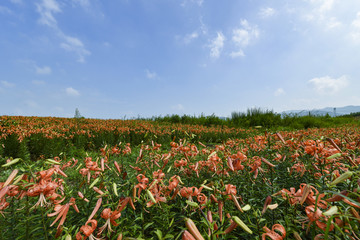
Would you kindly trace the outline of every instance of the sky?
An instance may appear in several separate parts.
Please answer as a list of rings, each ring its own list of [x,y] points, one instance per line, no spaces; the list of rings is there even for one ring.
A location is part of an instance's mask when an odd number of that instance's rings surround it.
[[[254,107],[278,112],[289,110],[360,105],[360,0],[354,0],[207,0],[0,0],[0,115],[74,117],[76,107],[85,118],[122,119],[141,117],[165,116],[173,114],[230,116],[232,111],[243,112]]]

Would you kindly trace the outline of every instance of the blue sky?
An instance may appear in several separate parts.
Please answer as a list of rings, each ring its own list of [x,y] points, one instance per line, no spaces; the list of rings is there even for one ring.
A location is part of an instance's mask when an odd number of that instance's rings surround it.
[[[248,108],[258,107],[279,112],[286,110],[360,105],[360,1],[356,0],[255,0],[105,0],[1,0],[0,8],[0,115],[16,115],[72,117],[77,107],[83,116],[91,118],[117,118],[146,117],[175,114],[230,116],[232,111],[244,111]]]

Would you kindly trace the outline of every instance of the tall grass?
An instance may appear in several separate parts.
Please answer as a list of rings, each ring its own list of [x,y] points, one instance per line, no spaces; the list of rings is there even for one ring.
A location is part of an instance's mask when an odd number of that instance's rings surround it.
[[[322,116],[311,115],[301,116],[294,114],[282,115],[271,110],[264,110],[260,108],[251,108],[244,112],[232,112],[230,118],[222,118],[218,117],[213,114],[209,116],[204,116],[202,113],[199,117],[186,115],[181,116],[177,115],[168,115],[164,117],[153,117],[152,120],[158,122],[178,123],[185,124],[193,124],[207,126],[222,126],[246,128],[260,126],[266,128],[278,128],[299,129],[330,127],[334,127],[339,125],[352,124],[359,124],[359,121],[357,117],[360,113],[354,113],[344,116],[332,117],[328,115]]]

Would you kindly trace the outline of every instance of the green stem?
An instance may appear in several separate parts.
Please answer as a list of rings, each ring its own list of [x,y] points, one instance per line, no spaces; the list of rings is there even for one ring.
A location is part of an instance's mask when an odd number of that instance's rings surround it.
[[[29,232],[29,222],[25,217],[25,237],[26,239],[30,239]],[[26,196],[26,208],[25,206],[26,215],[24,216],[30,216],[29,207],[29,198],[30,197]]]
[[[44,236],[46,240],[48,240],[48,231],[46,226],[46,222],[44,218],[45,212],[44,213],[44,209],[45,208],[41,207],[41,216],[43,228]]]
[[[15,217],[13,217],[12,219],[11,217],[10,228],[10,232],[12,235],[12,239],[16,239],[14,226],[16,226],[16,224]],[[12,216],[16,216],[16,215],[14,211],[14,198],[12,198],[10,203],[11,209],[11,214]]]
[[[259,220],[259,216],[257,212],[256,213],[256,219],[257,229],[258,235],[260,240],[261,238],[260,228],[259,224],[261,217],[261,215]]]

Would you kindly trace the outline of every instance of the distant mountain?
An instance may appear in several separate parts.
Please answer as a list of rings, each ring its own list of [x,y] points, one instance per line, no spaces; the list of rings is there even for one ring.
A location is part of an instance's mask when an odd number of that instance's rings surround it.
[[[328,114],[331,116],[337,116],[346,115],[351,113],[360,112],[360,106],[355,106],[349,105],[351,106],[339,107],[335,107],[337,108],[332,107],[328,107],[320,109],[304,110],[290,110],[281,112],[282,115],[292,115],[305,116],[310,114],[311,115],[315,115],[320,116]]]

